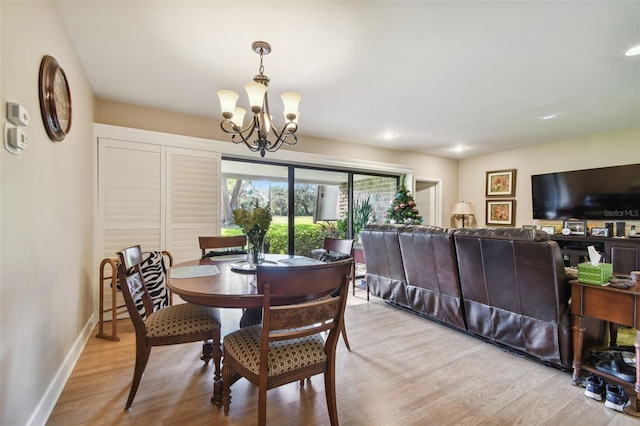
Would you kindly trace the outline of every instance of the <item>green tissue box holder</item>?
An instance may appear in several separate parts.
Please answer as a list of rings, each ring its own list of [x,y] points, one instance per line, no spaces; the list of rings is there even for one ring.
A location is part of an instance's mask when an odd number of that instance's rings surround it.
[[[612,264],[606,263],[602,263],[594,266],[589,262],[583,262],[578,265],[578,281],[582,283],[601,285],[607,284],[610,280],[612,275]]]

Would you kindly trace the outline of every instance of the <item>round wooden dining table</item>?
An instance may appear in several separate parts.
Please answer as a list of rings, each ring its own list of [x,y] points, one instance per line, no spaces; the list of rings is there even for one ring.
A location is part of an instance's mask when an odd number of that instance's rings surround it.
[[[208,306],[224,308],[262,308],[262,298],[258,296],[255,269],[251,269],[245,261],[246,255],[209,257],[180,263],[170,268],[168,275],[168,288],[187,302]],[[319,264],[323,262],[302,256],[274,254],[266,254],[264,265],[281,267]],[[295,303],[306,300],[298,297],[294,300],[281,300],[282,304]]]

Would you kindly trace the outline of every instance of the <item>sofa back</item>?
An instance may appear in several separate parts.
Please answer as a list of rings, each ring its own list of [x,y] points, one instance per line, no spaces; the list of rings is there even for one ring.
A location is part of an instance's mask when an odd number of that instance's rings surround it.
[[[531,354],[555,364],[571,366],[571,338],[569,300],[570,291],[559,246],[543,232],[530,229],[492,228],[464,228],[456,231],[454,235],[461,287],[468,329],[481,336]]]
[[[461,299],[462,297],[458,275],[457,264],[453,238],[454,230],[430,226],[407,226],[399,230],[399,239],[404,268],[406,283],[406,292],[408,307],[413,310],[459,328],[466,329]]]
[[[408,306],[405,284],[406,283],[402,257],[399,242],[398,232],[404,225],[366,225],[360,233],[360,240],[364,251],[367,278],[367,284],[371,293],[386,300],[394,301],[404,306]]]

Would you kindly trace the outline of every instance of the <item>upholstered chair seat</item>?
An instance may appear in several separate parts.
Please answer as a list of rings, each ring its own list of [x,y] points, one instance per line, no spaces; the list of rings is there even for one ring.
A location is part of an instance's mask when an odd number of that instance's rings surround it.
[[[220,328],[220,319],[218,309],[210,307],[187,303],[183,303],[159,310],[151,314],[147,319],[145,323],[147,333],[147,337],[159,338],[193,334],[206,332],[210,330]]]
[[[326,364],[325,342],[320,334],[287,340],[270,342],[267,367],[267,376],[271,377],[286,373],[317,364]],[[243,328],[224,337],[224,344],[227,352],[254,374],[259,375],[259,364],[262,327],[259,325]]]

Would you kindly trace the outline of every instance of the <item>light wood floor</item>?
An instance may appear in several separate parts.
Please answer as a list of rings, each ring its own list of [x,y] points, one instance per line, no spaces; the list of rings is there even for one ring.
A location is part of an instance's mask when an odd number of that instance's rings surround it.
[[[352,351],[348,352],[341,340],[338,347],[337,388],[339,417],[342,425],[500,425],[523,424],[558,425],[639,425],[640,420],[605,408],[603,403],[584,397],[582,388],[572,387],[570,374],[515,355],[462,333],[389,306],[373,296],[368,304],[359,293],[348,301],[346,323]],[[199,360],[201,345],[197,343],[154,348],[131,411],[123,411],[133,371],[135,346],[133,329],[128,320],[121,320],[119,326],[120,342],[90,338],[47,424],[52,425],[126,425],[130,424],[201,425],[254,425],[257,420],[257,388],[242,379],[232,387],[232,400],[229,417],[209,402],[212,390],[212,367]],[[302,389],[294,382],[268,392],[268,422],[272,425],[327,425],[328,421],[322,376],[316,376]],[[232,330],[238,322],[239,310],[223,310],[226,331]]]

